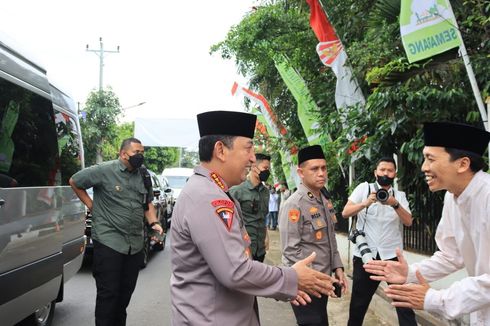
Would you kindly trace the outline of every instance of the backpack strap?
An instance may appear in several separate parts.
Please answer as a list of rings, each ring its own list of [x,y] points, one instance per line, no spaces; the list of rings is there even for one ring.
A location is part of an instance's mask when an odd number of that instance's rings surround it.
[[[145,211],[149,211],[149,195],[152,185],[151,181],[151,177],[147,169],[143,164],[139,169],[140,174],[141,174],[144,186],[148,192],[144,195],[143,199],[142,204]]]

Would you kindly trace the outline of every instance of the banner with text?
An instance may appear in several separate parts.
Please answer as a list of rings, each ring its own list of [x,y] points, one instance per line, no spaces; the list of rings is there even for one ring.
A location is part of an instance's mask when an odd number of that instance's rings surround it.
[[[453,48],[460,46],[461,42],[458,31],[457,23],[448,0],[401,0],[400,23],[400,29],[403,45],[409,62],[415,62],[441,53]]]

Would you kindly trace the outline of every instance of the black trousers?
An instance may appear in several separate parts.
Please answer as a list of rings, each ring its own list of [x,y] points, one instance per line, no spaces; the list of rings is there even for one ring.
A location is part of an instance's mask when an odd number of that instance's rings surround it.
[[[95,312],[95,324],[98,326],[125,326],[127,314],[126,310],[136,285],[139,271],[143,261],[143,251],[133,255],[122,254],[94,240],[93,257],[93,275],[96,281],[97,293]]]
[[[354,256],[353,261],[353,281],[351,298],[349,310],[349,315],[348,326],[361,326],[371,300],[380,282],[372,280],[368,277],[372,274],[366,272],[363,267],[362,259]],[[396,308],[399,324],[405,326],[417,325],[414,311],[409,308]],[[390,260],[398,260],[394,258]],[[379,254],[377,258],[379,260]]]
[[[299,306],[291,305],[296,318],[297,324],[300,326],[328,326],[327,306],[328,298],[327,296],[322,295],[321,299],[310,295],[312,302],[307,304],[306,306]]]

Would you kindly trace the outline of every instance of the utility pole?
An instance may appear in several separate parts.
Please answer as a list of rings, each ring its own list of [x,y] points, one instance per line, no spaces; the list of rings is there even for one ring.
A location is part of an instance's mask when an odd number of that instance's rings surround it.
[[[99,38],[100,44],[100,48],[98,49],[93,49],[95,50],[89,49],[88,43],[86,46],[86,51],[95,53],[99,57],[100,61],[99,69],[99,95],[102,96],[103,92],[103,77],[104,57],[105,53],[119,53],[119,47],[118,45],[116,50],[105,50],[103,46],[102,37]],[[102,150],[99,144],[96,149],[96,163],[100,163],[103,161]]]
[[[99,74],[99,92],[103,92],[103,77],[104,57],[105,53],[119,53],[119,47],[118,45],[116,50],[105,50],[103,46],[102,37],[99,38],[100,44],[100,48],[98,49],[93,49],[95,50],[89,49],[88,43],[86,46],[86,51],[95,53],[99,57],[100,61],[99,68],[100,69]]]

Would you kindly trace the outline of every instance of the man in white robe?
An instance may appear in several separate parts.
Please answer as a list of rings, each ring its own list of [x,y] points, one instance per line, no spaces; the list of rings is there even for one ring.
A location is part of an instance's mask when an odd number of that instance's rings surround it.
[[[447,319],[454,319],[469,313],[471,325],[490,325],[490,175],[482,171],[484,164],[482,157],[489,143],[490,133],[467,125],[442,123],[424,123],[424,161],[422,168],[430,191],[447,190],[441,219],[438,226],[435,239],[439,250],[431,257],[415,264],[408,265],[400,250],[397,250],[398,262],[390,261],[372,261],[364,266],[366,271],[373,274],[372,279],[394,283],[385,290],[387,296],[394,300],[392,304],[397,307],[406,307],[425,310],[439,315]],[[438,290],[431,288],[428,283],[437,280],[463,268],[467,271],[468,277],[452,284],[449,288]]]

